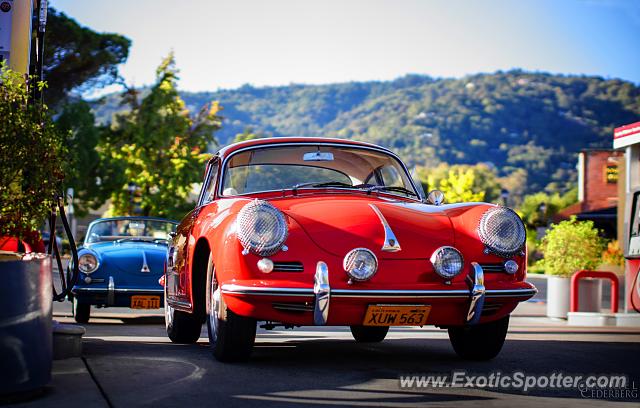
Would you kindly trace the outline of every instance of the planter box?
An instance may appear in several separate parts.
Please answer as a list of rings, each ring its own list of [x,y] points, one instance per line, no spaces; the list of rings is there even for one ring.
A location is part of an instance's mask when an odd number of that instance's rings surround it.
[[[559,318],[566,319],[570,309],[570,296],[571,278],[567,277],[549,276],[547,283],[547,316],[553,318]],[[579,299],[578,312],[593,312],[600,313],[602,305],[602,282],[598,279],[582,279],[579,283]]]
[[[52,351],[52,291],[51,258],[43,254],[29,254],[23,256],[15,253],[0,251],[0,397],[6,398],[15,395],[37,392],[51,380]]]

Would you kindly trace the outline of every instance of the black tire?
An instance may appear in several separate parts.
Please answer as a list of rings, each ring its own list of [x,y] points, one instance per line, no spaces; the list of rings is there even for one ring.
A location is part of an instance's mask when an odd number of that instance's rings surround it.
[[[471,326],[455,327],[450,327],[448,330],[450,340],[453,347],[458,356],[467,360],[489,360],[497,356],[502,349],[507,333],[509,322],[509,315],[499,320],[493,322]]]
[[[184,344],[192,344],[197,342],[200,337],[202,326],[202,322],[192,314],[176,310],[172,307],[168,305],[166,292],[165,288],[164,304],[165,314],[165,323],[167,335],[173,343]]]
[[[83,323],[81,324],[88,323],[90,317],[90,304],[82,303],[78,302],[77,298],[73,298],[72,305],[73,303],[73,312],[74,318],[77,323]]]
[[[361,343],[371,343],[380,342],[384,340],[388,332],[389,328],[388,326],[350,326],[351,332],[356,342]]]
[[[210,270],[208,282],[209,297],[207,296],[208,304],[207,311],[207,325],[210,345],[213,356],[219,361],[224,362],[236,362],[247,361],[251,354],[255,342],[256,330],[256,320],[251,318],[238,315],[228,309],[222,297],[216,281],[214,272]]]

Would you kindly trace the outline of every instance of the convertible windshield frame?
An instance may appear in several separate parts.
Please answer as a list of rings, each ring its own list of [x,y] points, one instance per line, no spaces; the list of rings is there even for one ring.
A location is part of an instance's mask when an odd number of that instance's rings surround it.
[[[153,217],[140,217],[132,216],[130,217],[123,217],[103,218],[95,220],[89,224],[83,241],[83,245],[89,245],[104,242],[114,242],[124,240],[135,240],[139,241],[152,242],[160,240],[168,241],[171,238],[155,238],[151,236],[121,235],[122,234],[112,235],[97,235],[100,237],[110,237],[106,239],[91,240],[91,234],[95,227],[101,224],[125,222],[142,223],[160,223],[172,225],[174,233],[178,225],[177,221]]]
[[[293,186],[283,189],[278,189],[257,191],[246,193],[240,193],[232,195],[223,195],[224,182],[228,168],[228,162],[237,154],[253,150],[257,150],[274,148],[306,146],[315,147],[321,146],[352,149],[357,150],[373,151],[388,156],[397,162],[410,184],[415,196],[389,191],[375,191],[375,193],[380,193],[414,201],[422,201],[421,196],[410,173],[402,160],[397,155],[390,151],[372,146],[359,145],[346,143],[324,142],[289,142],[285,143],[275,143],[271,145],[255,145],[242,148],[232,152],[222,160],[219,170],[219,184],[217,187],[217,195],[221,198],[251,196],[258,194],[269,193],[281,193],[286,190],[294,190]],[[359,189],[333,186],[331,187],[303,187],[295,190],[314,190],[326,188],[351,192],[360,191],[367,194],[372,192],[365,189]]]

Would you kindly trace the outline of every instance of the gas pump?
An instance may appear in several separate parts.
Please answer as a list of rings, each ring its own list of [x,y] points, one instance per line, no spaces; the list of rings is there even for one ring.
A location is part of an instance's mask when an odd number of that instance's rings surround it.
[[[624,209],[624,221],[623,248],[625,259],[625,312],[633,314],[640,313],[640,184],[640,121],[614,129],[614,149],[625,148],[625,170],[624,189],[619,201]]]

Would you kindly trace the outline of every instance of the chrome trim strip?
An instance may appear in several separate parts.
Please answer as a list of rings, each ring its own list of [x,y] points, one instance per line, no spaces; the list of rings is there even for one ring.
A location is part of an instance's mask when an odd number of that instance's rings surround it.
[[[110,306],[114,304],[115,292],[115,285],[114,280],[112,276],[109,276],[107,291],[107,305]]]
[[[467,298],[470,293],[466,290],[362,290],[340,289],[334,289],[332,292],[332,296],[337,297],[362,297],[385,298]]]
[[[223,191],[224,178],[227,162],[235,155],[244,151],[262,148],[268,148],[292,146],[325,146],[342,147],[366,150],[371,150],[389,155],[395,159],[405,171],[405,175],[409,181],[416,195],[415,198],[399,194],[395,194],[389,191],[385,191],[384,193],[419,202],[422,202],[420,194],[409,171],[403,161],[393,152],[384,148],[373,145],[369,146],[336,142],[322,142],[318,143],[308,142],[287,142],[279,143],[276,141],[272,144],[261,144],[245,147],[232,152],[224,158],[220,166],[218,179],[220,184],[217,187],[217,198],[224,198]],[[250,196],[259,193],[277,192],[282,193],[283,189],[267,190],[257,192],[242,194],[238,194],[230,197],[237,197]],[[357,191],[352,189],[344,189],[342,190]]]
[[[131,288],[117,288],[112,291],[115,293],[127,293],[134,292],[155,293],[163,293],[164,291],[163,289]],[[83,292],[109,292],[109,288],[99,287],[101,288],[95,287],[74,287],[73,291],[74,293]]]
[[[314,293],[313,288],[306,288],[260,287],[247,286],[232,284],[224,284],[221,288],[222,293],[227,294],[269,295],[274,296],[290,296],[313,297]]]
[[[191,302],[179,300],[174,298],[170,298],[172,299],[167,299],[167,302],[170,307],[173,307],[180,310],[190,310],[192,306]]]
[[[151,271],[148,265],[145,251],[143,249],[142,253],[143,261],[143,265],[140,271],[140,272],[145,273],[150,273]]]
[[[523,297],[530,298],[539,292],[536,287],[529,289],[524,289],[502,290],[486,290],[486,297],[494,298],[507,297]]]
[[[380,250],[387,252],[396,252],[401,251],[401,247],[396,237],[384,216],[378,208],[373,204],[368,204],[373,210],[379,218],[384,230],[384,242],[383,246]]]
[[[482,312],[484,304],[486,289],[484,285],[484,273],[482,267],[476,262],[472,262],[473,276],[473,286],[470,292],[470,303],[466,320],[467,324],[476,324],[479,322]]]
[[[314,325],[324,325],[327,323],[329,310],[331,291],[329,283],[329,272],[327,264],[325,262],[319,261],[316,267],[316,272],[314,278],[314,288],[313,290],[315,295],[314,312]]]
[[[468,299],[470,294],[469,290],[367,290],[345,289],[331,289],[331,297],[352,298],[368,297],[373,298],[395,298],[418,299],[431,298],[435,299],[442,298],[447,298]],[[257,287],[232,284],[224,284],[221,289],[223,293],[234,295],[282,296],[303,297],[313,297],[314,293],[313,288],[294,288],[272,287]],[[537,289],[513,289],[509,290],[486,290],[484,295],[488,298],[515,297],[529,298],[537,293]]]

